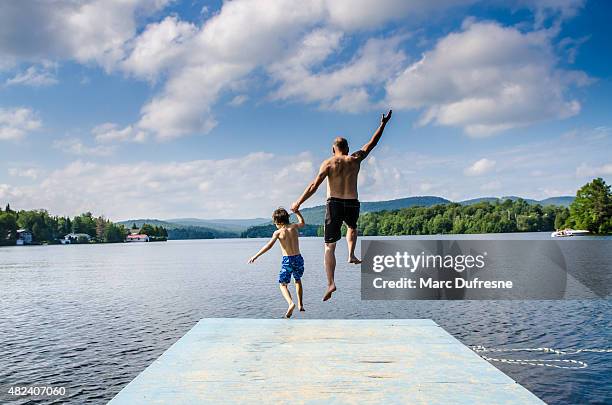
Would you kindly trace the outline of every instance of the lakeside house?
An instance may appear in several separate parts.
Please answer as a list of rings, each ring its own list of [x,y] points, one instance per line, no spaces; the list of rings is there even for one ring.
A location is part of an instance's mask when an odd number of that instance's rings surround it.
[[[61,244],[66,244],[85,243],[89,243],[91,239],[90,235],[82,233],[71,233],[66,235],[65,234],[64,238],[60,240]]]
[[[126,242],[149,242],[150,240],[149,236],[148,235],[138,234],[131,234],[126,237]]]
[[[17,236],[16,245],[23,245],[32,244],[33,240],[33,237],[32,232],[25,229],[21,229],[17,230]]]

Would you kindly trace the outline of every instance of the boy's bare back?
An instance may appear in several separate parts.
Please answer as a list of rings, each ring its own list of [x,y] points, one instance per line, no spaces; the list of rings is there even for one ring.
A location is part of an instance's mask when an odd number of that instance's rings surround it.
[[[299,237],[298,226],[295,224],[291,224],[282,227],[275,232],[275,233],[279,240],[281,245],[282,252],[284,256],[294,256],[300,254],[299,243]]]

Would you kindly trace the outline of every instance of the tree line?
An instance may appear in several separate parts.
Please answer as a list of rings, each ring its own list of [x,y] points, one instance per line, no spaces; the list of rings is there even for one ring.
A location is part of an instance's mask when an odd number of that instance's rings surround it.
[[[56,243],[66,235],[71,233],[88,235],[95,242],[109,243],[122,242],[130,232],[122,225],[116,224],[102,216],[95,217],[90,211],[74,217],[51,216],[46,210],[26,210],[14,211],[8,203],[4,210],[0,209],[0,245],[15,245],[17,238],[17,229],[25,229],[31,232],[34,243]],[[153,227],[145,223],[138,233],[147,234],[162,239],[168,235],[164,227]],[[84,242],[87,238],[76,241]]]
[[[277,230],[276,225],[272,224],[264,224],[250,227],[245,231],[241,233],[240,238],[256,238],[271,237],[273,233]],[[319,236],[320,230],[322,230],[324,226],[317,225],[307,224],[299,230],[300,236]]]
[[[601,178],[597,178],[579,189],[570,207],[532,205],[521,199],[513,201],[509,199],[502,202],[484,202],[468,205],[454,203],[424,207],[411,207],[398,210],[367,213],[359,217],[358,230],[361,235],[417,235],[495,233],[520,232],[539,232],[570,228],[587,230],[595,234],[612,234],[612,195],[609,187]]]

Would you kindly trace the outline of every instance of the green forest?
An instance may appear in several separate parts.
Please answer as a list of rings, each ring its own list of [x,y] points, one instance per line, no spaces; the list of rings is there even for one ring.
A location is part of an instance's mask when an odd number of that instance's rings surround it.
[[[363,235],[413,235],[533,232],[551,231],[564,228],[583,229],[595,234],[612,234],[612,197],[609,186],[600,177],[578,189],[575,199],[569,207],[532,205],[521,199],[513,201],[509,199],[502,202],[481,202],[469,205],[453,203],[426,207],[413,207],[397,210],[366,213],[359,218],[358,225],[359,233]]]

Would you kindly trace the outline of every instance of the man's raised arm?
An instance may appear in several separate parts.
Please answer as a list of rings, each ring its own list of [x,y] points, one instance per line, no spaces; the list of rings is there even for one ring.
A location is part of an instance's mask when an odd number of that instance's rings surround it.
[[[367,143],[359,150],[352,154],[357,157],[361,160],[364,160],[374,148],[378,143],[382,135],[386,125],[390,118],[392,114],[392,110],[390,110],[386,115],[383,113],[381,118],[381,122],[379,126],[375,132],[372,136],[368,143]]]
[[[315,193],[320,185],[325,179],[328,175],[328,171],[329,167],[327,162],[323,162],[320,168],[319,172],[313,181],[308,185],[303,193],[297,201],[292,204],[291,208],[294,212],[298,210],[303,203]]]

